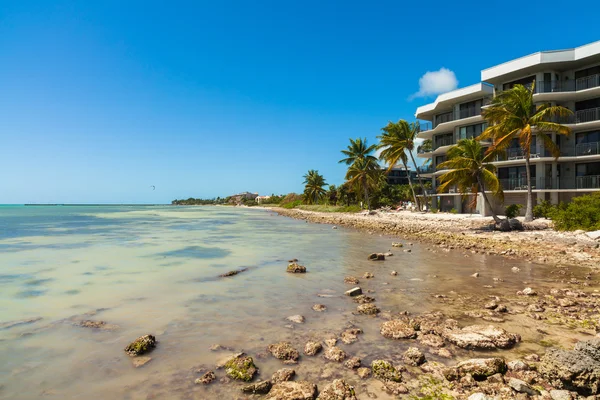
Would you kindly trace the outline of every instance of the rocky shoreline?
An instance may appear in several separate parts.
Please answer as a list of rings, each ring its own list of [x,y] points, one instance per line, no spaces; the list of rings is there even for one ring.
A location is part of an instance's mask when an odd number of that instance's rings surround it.
[[[406,240],[416,240],[438,246],[444,250],[457,249],[478,253],[523,259],[530,262],[550,264],[560,266],[586,266],[597,269],[600,264],[600,239],[594,239],[582,232],[558,232],[550,229],[551,221],[537,220],[529,224],[524,224],[524,231],[501,232],[492,230],[493,220],[488,218],[438,214],[425,214],[408,212],[388,213],[382,212],[360,213],[326,213],[294,209],[272,208],[271,210],[283,216],[315,223],[328,224],[335,226],[344,226],[372,233],[376,232],[392,236],[399,236]]]

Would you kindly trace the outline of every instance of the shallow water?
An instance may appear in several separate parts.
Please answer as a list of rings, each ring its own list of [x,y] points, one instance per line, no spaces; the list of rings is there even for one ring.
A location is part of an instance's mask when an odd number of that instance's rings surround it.
[[[403,351],[417,342],[395,342],[384,339],[378,332],[382,318],[353,315],[356,305],[342,293],[349,288],[342,277],[372,271],[376,278],[361,281],[362,290],[372,289],[382,311],[418,313],[437,309],[457,318],[462,314],[461,306],[445,304],[431,295],[436,293],[483,296],[512,294],[526,285],[542,288],[551,284],[551,267],[456,251],[434,253],[418,243],[401,249],[391,248],[392,238],[279,217],[268,211],[211,207],[0,207],[0,397],[7,399],[77,399],[81,398],[140,399],[186,399],[241,398],[240,383],[214,384],[204,388],[194,384],[198,368],[211,368],[229,353],[208,350],[215,342],[253,355],[264,380],[284,364],[264,355],[267,344],[287,339],[300,350],[309,338],[323,339],[328,333],[339,334],[351,322],[365,331],[356,344],[340,345],[350,356],[360,356],[365,364],[376,358],[399,360]],[[354,372],[320,358],[303,357],[295,368],[299,379],[311,380],[322,388],[329,380],[343,376],[355,385],[360,399],[362,390],[370,390],[385,398],[372,384],[364,388]],[[123,349],[131,340],[148,332],[156,335],[159,342],[150,363],[136,370]],[[522,335],[524,340],[512,353],[540,350],[537,324],[518,316],[510,316],[499,326]],[[78,327],[73,323],[84,319],[101,320],[119,327],[113,331]],[[286,274],[285,269],[289,258],[298,258],[308,269],[308,274]],[[367,253],[390,250],[396,254],[383,262],[366,261]],[[306,316],[306,323],[292,326],[285,318],[296,313]],[[220,274],[243,267],[249,269],[231,278],[217,278]],[[557,341],[571,342],[578,335],[565,331]],[[329,307],[324,313],[314,312],[310,307],[318,302]],[[33,322],[11,326],[8,322],[39,318]],[[476,279],[469,276],[477,270],[482,276]],[[514,265],[522,270],[517,274],[510,272]],[[390,276],[390,270],[398,270],[398,277]],[[463,317],[461,322],[480,322]]]

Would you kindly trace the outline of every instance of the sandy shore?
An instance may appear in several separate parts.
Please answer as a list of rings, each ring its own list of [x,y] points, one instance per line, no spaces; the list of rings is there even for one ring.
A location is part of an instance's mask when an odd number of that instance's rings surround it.
[[[527,226],[525,231],[500,232],[491,230],[490,226],[493,222],[492,218],[475,215],[431,213],[427,214],[406,211],[396,212],[376,212],[372,215],[349,213],[326,213],[293,209],[273,208],[271,209],[281,215],[310,222],[344,226],[367,231],[399,236],[406,240],[417,240],[435,245],[445,249],[461,249],[473,252],[524,259],[535,263],[549,263],[559,265],[576,265],[597,268],[600,264],[600,240],[595,240],[580,232],[557,232],[550,228],[552,222],[545,220],[537,220]]]

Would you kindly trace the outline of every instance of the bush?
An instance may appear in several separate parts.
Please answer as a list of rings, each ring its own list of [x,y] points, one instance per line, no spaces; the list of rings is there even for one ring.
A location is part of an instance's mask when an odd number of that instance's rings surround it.
[[[568,231],[579,230],[579,229],[589,231],[600,230],[600,193],[593,193],[593,194],[577,197],[567,204],[562,203],[551,212],[551,217],[554,222],[554,226],[556,230]]]
[[[302,202],[302,195],[301,195],[294,193],[288,193],[279,203],[280,206],[286,208],[293,208]],[[295,205],[291,205],[289,204],[294,204],[292,203],[298,203]]]
[[[533,208],[533,213],[535,218],[551,218],[552,213],[557,209],[557,207],[553,205],[548,201],[547,200],[543,200]]]
[[[280,203],[280,207],[288,209],[292,209],[297,207],[303,204],[302,200],[295,200],[293,201],[284,203]]]
[[[505,210],[505,215],[508,219],[512,219],[517,217],[518,216],[520,211],[523,206],[520,204],[513,204],[508,206],[507,206]]]
[[[459,212],[454,208],[453,208],[449,211],[451,212],[449,213],[456,214]]]

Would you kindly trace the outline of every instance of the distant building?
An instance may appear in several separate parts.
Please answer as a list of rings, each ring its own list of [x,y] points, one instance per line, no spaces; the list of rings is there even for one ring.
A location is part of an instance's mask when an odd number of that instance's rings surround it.
[[[387,179],[388,184],[393,185],[408,185],[409,181],[408,177],[410,173],[411,182],[414,184],[418,182],[417,172],[409,169],[407,174],[405,167],[397,165],[393,167],[390,171],[386,173]],[[431,179],[422,177],[423,181],[431,182]]]
[[[230,196],[230,198],[229,202],[234,204],[238,204],[242,203],[243,200],[254,200],[258,197],[259,197],[258,193],[243,192],[241,193]]]
[[[255,199],[256,202],[260,204],[261,203],[265,201],[270,199],[272,197],[270,196],[257,196]]]

